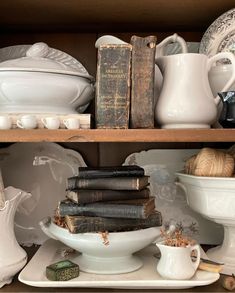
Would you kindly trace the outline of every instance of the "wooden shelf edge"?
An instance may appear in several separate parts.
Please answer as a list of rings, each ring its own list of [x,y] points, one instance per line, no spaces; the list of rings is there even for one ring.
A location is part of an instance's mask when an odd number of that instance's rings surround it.
[[[162,129],[129,129],[125,130],[115,129],[89,129],[69,130],[61,129],[57,130],[39,129],[32,130],[13,129],[9,130],[0,130],[0,142],[40,142],[44,141],[51,142],[235,142],[235,129]]]

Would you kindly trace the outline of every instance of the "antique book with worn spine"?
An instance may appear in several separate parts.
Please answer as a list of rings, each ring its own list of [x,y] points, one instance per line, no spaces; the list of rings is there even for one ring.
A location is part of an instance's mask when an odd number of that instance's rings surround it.
[[[131,56],[132,46],[129,44],[114,44],[112,45],[103,45],[99,46],[98,51],[97,71],[96,82],[96,88],[95,107],[96,113],[95,117],[96,123],[96,128],[112,128],[125,129],[129,127],[130,90]]]
[[[95,202],[100,202],[118,200],[138,199],[141,198],[149,198],[150,194],[150,192],[148,188],[144,188],[146,189],[138,190],[100,190],[83,189],[75,190],[67,190],[66,193],[66,197],[74,202],[78,204],[83,204]]]
[[[128,165],[126,166],[113,166],[93,167],[79,167],[78,169],[79,175],[78,173],[79,178],[99,178],[120,177],[140,177],[144,176],[144,169],[139,166],[135,165]]]
[[[68,215],[88,216],[92,216],[114,218],[131,218],[136,219],[140,218],[144,219],[148,217],[155,209],[155,197],[151,197],[147,199],[125,200],[121,201],[101,202],[92,203],[88,204],[80,205],[68,200],[64,200],[59,202],[57,210],[57,214],[61,217]]]
[[[150,214],[148,218],[144,219],[112,218],[97,217],[79,216],[65,216],[65,222],[68,229],[71,233],[76,233],[97,232],[105,232],[103,231],[113,232],[126,231],[142,229],[153,227],[157,227],[162,225],[162,216],[159,211],[155,211]]]
[[[80,178],[77,176],[72,176],[74,177],[69,177],[67,180],[67,190],[82,189],[101,189],[122,190],[140,190],[144,188],[149,184],[148,180],[149,178],[148,176],[136,177],[126,177],[104,178],[92,178],[86,179]]]
[[[131,89],[130,124],[130,128],[154,128],[154,81],[155,59],[156,43],[157,39],[156,36],[149,36],[144,38],[136,36],[132,36],[131,40],[132,48],[132,72],[131,76],[132,84]]]

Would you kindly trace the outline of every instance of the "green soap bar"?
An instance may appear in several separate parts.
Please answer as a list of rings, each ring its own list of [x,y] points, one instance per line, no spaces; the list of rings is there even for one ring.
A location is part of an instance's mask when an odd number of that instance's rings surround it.
[[[54,281],[66,281],[75,278],[79,276],[79,266],[69,260],[63,260],[58,262],[57,262],[46,267],[46,276],[49,280]]]

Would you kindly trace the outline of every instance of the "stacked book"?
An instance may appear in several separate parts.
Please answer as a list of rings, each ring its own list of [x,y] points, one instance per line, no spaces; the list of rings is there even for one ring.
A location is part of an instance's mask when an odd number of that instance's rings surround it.
[[[161,226],[162,222],[161,213],[155,209],[155,198],[150,196],[148,177],[144,175],[144,169],[138,166],[130,166],[106,167],[95,168],[85,167],[79,167],[79,175],[67,179],[66,200],[59,202],[57,213],[60,218],[64,218],[65,225],[71,233],[97,232],[106,231],[113,232],[135,230],[158,226]]]

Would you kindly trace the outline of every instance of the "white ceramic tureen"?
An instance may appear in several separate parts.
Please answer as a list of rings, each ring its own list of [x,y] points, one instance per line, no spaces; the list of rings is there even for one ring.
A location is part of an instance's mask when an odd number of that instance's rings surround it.
[[[48,47],[47,44],[40,42],[33,45],[21,45],[8,47],[0,49],[0,113],[51,113],[66,114],[79,112],[82,113],[86,108],[94,95],[94,79],[88,73],[81,63],[71,56],[59,50]]]

